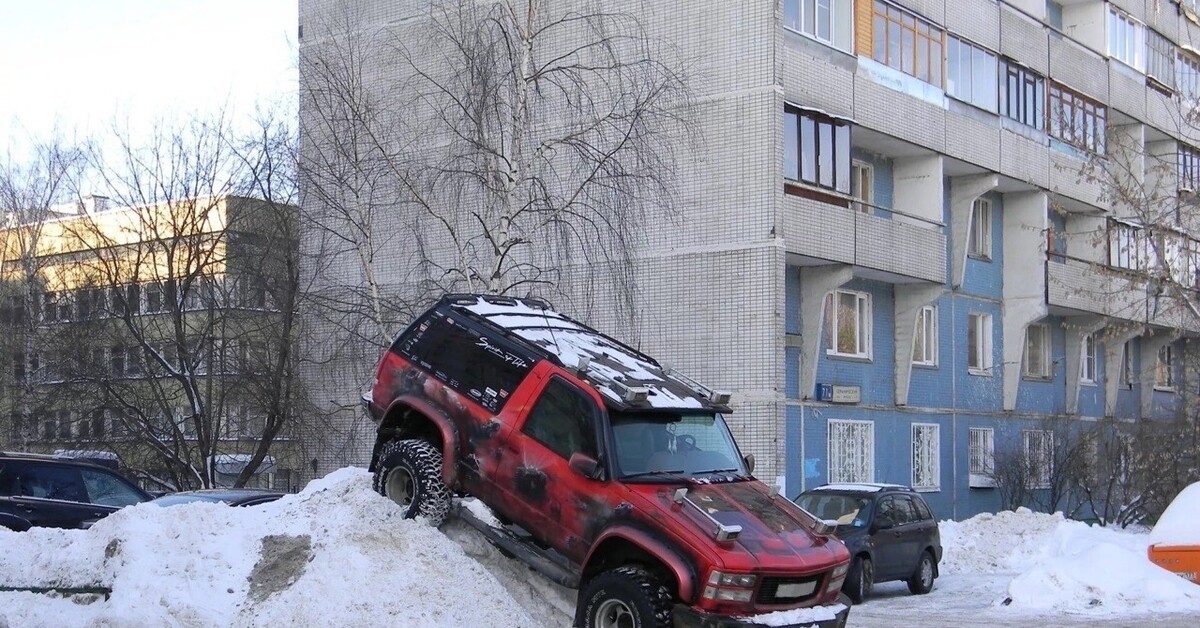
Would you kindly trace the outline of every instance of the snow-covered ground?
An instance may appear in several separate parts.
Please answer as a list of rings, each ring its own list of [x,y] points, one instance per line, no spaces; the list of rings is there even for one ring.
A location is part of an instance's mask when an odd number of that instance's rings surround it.
[[[366,471],[347,468],[315,481],[299,494],[251,509],[199,503],[166,508],[144,504],[119,511],[86,531],[38,529],[16,534],[0,527],[0,587],[112,587],[110,599],[23,592],[0,592],[0,628],[35,626],[394,626],[427,627],[485,626],[566,628],[573,612],[574,592],[553,584],[503,556],[471,528],[452,520],[439,531],[399,517],[395,506],[372,492]],[[978,516],[965,522],[941,522],[945,556],[934,592],[926,596],[909,596],[902,583],[879,584],[876,596],[851,611],[850,626],[1079,625],[1193,625],[1200,610],[1200,588],[1154,566],[1146,558],[1147,534],[1090,527],[1055,516],[1023,512]]]

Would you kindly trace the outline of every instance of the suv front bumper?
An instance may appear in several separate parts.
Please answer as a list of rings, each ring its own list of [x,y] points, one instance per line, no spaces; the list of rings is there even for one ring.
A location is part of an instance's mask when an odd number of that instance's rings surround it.
[[[676,604],[674,608],[674,620],[673,624],[675,628],[765,628],[769,626],[773,628],[807,628],[813,626],[820,628],[845,628],[850,606],[850,600],[843,595],[839,599],[839,603],[843,608],[835,614],[834,618],[822,621],[808,621],[791,624],[763,624],[744,619],[722,615],[710,614],[684,604]]]

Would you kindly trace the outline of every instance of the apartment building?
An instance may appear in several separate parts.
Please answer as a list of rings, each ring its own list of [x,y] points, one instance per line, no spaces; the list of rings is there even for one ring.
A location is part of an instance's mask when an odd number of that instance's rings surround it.
[[[192,198],[135,207],[116,206],[100,196],[53,207],[30,221],[0,231],[0,449],[115,458],[151,490],[184,489],[202,485],[194,470],[212,469],[212,485],[229,485],[238,477],[270,427],[264,384],[270,377],[283,340],[275,331],[285,317],[277,300],[283,285],[283,252],[296,249],[276,227],[295,215],[296,208],[243,197],[225,196],[214,198]],[[287,430],[278,435],[249,484],[296,490],[304,465]]]
[[[942,517],[963,518],[1001,505],[992,474],[998,452],[1021,451],[1033,464],[1034,490],[1047,481],[1057,443],[1050,422],[1084,425],[1108,418],[1129,421],[1170,416],[1180,408],[1181,355],[1199,326],[1186,307],[1151,281],[1158,254],[1170,257],[1172,277],[1195,277],[1200,251],[1175,197],[1196,187],[1200,135],[1185,122],[1200,89],[1200,23],[1195,0],[762,0],[743,2],[704,0],[682,9],[667,3],[621,3],[685,60],[693,82],[696,144],[678,171],[680,217],[648,222],[637,272],[642,296],[639,345],[695,379],[735,391],[732,424],[743,448],[758,456],[760,477],[779,480],[786,495],[829,481],[912,483]],[[421,24],[427,3],[397,3],[363,1],[348,29],[380,26],[396,37]],[[301,25],[337,21],[332,2],[301,1]],[[1147,213],[1178,216],[1170,242],[1147,238]],[[1114,193],[1108,178],[1155,193],[1145,205]],[[605,329],[624,324],[601,309],[575,314]],[[396,79],[394,66],[378,64],[365,84],[383,86]],[[398,255],[383,280],[404,290],[404,258]]]

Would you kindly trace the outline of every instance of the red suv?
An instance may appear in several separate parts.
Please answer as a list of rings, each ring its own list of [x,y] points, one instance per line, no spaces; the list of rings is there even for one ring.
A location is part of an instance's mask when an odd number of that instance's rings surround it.
[[[464,507],[457,512],[499,547],[559,583],[581,589],[576,610],[577,626],[756,626],[755,616],[792,609],[817,608],[793,614],[796,625],[844,626],[849,606],[839,594],[851,556],[827,525],[753,477],[753,457],[741,455],[722,417],[730,398],[671,371],[648,356],[555,311],[539,300],[479,295],[448,295],[401,333],[380,361],[374,387],[363,399],[378,428],[371,464],[377,490],[403,507],[407,516],[422,516],[438,525],[450,512],[452,492],[476,497],[490,508],[498,521],[483,521]]]

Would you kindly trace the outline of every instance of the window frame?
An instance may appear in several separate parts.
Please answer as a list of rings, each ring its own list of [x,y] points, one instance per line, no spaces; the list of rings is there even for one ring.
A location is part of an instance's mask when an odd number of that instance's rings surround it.
[[[998,91],[999,104],[998,114],[1044,132],[1046,99],[1046,81],[1045,77],[1026,66],[1010,58],[1000,58],[1001,71],[997,72],[1001,81]],[[1026,93],[1032,88],[1033,94]]]
[[[1146,52],[1147,48],[1146,25],[1128,13],[1108,2],[1108,14],[1106,20],[1106,52],[1108,57],[1118,61],[1140,72],[1146,72]],[[1132,41],[1127,40],[1129,33],[1133,35]],[[1117,42],[1118,37],[1121,41]]]
[[[1178,57],[1174,43],[1169,38],[1147,27],[1145,31],[1146,47],[1146,75],[1153,80],[1156,84],[1174,92],[1176,85],[1176,62]]]
[[[934,367],[938,366],[938,325],[937,308],[935,304],[920,307],[916,320],[913,341],[913,350],[912,363],[919,366]],[[918,356],[918,349],[920,349],[920,360]]]
[[[1200,57],[1179,47],[1176,52],[1175,69],[1175,97],[1182,101],[1194,101],[1200,98]]]
[[[1022,376],[1029,379],[1050,380],[1055,375],[1052,360],[1052,333],[1048,324],[1041,323],[1029,324],[1026,329],[1022,365]],[[1032,357],[1036,351],[1040,358],[1038,365],[1034,365]],[[1039,367],[1035,371],[1034,366]]]
[[[1056,81],[1049,81],[1046,131],[1049,135],[1078,149],[1099,155],[1104,155],[1106,151],[1107,107],[1098,101],[1087,96]]]
[[[993,230],[993,205],[990,199],[979,197],[972,202],[971,219],[968,237],[968,256],[977,259],[985,261],[991,261],[993,248],[992,238]]]
[[[856,200],[852,204],[852,208],[862,213],[872,213],[874,206],[874,165],[863,160],[851,159],[850,196]]]
[[[813,110],[785,103],[783,121],[783,143],[784,149],[783,176],[787,180],[847,195],[851,189],[851,125],[849,121]],[[825,159],[825,129],[828,129],[830,158]],[[814,138],[810,141],[805,131],[807,127]],[[812,155],[806,155],[806,147],[810,149]]]
[[[968,333],[968,352],[967,365],[968,373],[974,375],[991,376],[993,369],[993,331],[992,314],[983,312],[969,312],[967,329]],[[980,363],[972,365],[970,358],[972,349]]]
[[[835,289],[826,296],[826,313],[827,345],[826,354],[831,356],[863,359],[872,360],[873,334],[873,308],[872,295],[866,292],[843,289]],[[847,296],[854,299],[855,320],[853,326],[855,352],[841,352],[841,296]]]
[[[827,423],[827,443],[828,479],[829,483],[842,482],[873,482],[875,470],[874,461],[875,455],[874,422],[862,420],[829,419]],[[835,448],[835,434],[848,439]],[[854,451],[856,436],[865,451]],[[841,460],[840,457],[848,454],[854,456],[855,460]],[[861,434],[853,433],[862,430]]]
[[[941,89],[944,84],[944,68],[945,30],[913,12],[881,0],[873,0],[871,7],[872,39],[871,56],[875,61]],[[892,35],[899,35],[900,41],[893,46]],[[906,40],[911,40],[911,48],[906,51]]]
[[[946,85],[945,92],[950,97],[993,113],[999,112],[999,80],[1000,57],[997,53],[959,36],[947,32],[945,38],[946,60],[945,81]],[[990,61],[991,76],[981,77],[976,76],[978,56]],[[965,69],[961,61],[964,48],[968,52],[969,62]],[[961,85],[967,82],[966,90],[969,94],[963,93]],[[991,93],[976,93],[990,89]],[[957,54],[952,55],[952,48]],[[964,75],[968,81],[963,81]]]
[[[1195,192],[1200,191],[1200,150],[1187,144],[1179,142],[1177,146],[1177,183],[1176,187],[1178,192]]]
[[[1054,432],[1049,430],[1022,429],[1023,449],[1027,466],[1027,478],[1030,485],[1026,488],[1038,490],[1050,488],[1054,472]]]
[[[1121,370],[1119,384],[1129,389],[1132,389],[1134,378],[1132,340],[1126,340],[1122,346]]]
[[[913,423],[911,427],[912,449],[912,462],[911,487],[920,492],[940,492],[940,425],[936,423]]]
[[[1155,371],[1154,390],[1164,392],[1175,392],[1174,364],[1174,353],[1171,342],[1160,347],[1156,360]]]
[[[784,0],[782,21],[784,28],[844,52],[851,53],[854,49],[854,41],[855,37],[853,0],[824,0],[827,5],[827,25],[820,22],[820,5],[822,0]],[[829,37],[822,37],[820,33],[820,26],[827,26]],[[811,16],[814,24],[809,26],[806,19]],[[841,25],[843,19],[846,23]]]
[[[1091,333],[1086,333],[1081,338],[1080,377],[1080,382],[1086,384],[1096,384],[1098,380],[1098,359],[1097,346],[1095,334]]]
[[[968,433],[968,473],[970,487],[995,487],[995,461],[994,428],[986,427],[970,427]]]
[[[529,410],[518,429],[523,436],[536,441],[567,462],[574,453],[583,453],[595,459],[600,459],[600,440],[596,434],[601,412],[594,398],[584,390],[558,375],[552,375],[532,402]],[[584,448],[574,451],[560,451],[559,443],[546,441],[530,428],[537,426],[532,422],[540,416],[539,411],[543,404],[550,401],[549,395],[552,387],[557,387],[585,403],[590,415],[580,419],[584,421],[580,435],[585,439]]]

